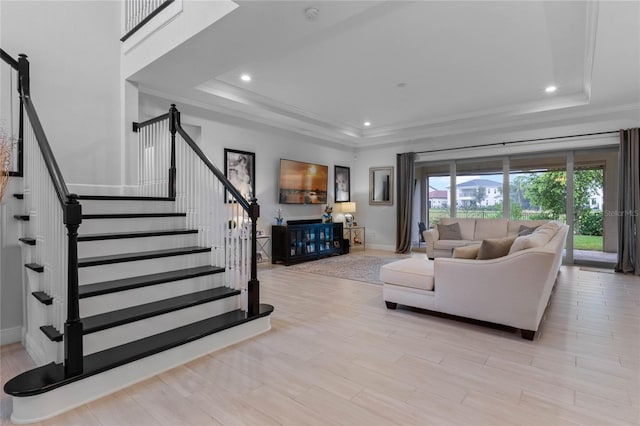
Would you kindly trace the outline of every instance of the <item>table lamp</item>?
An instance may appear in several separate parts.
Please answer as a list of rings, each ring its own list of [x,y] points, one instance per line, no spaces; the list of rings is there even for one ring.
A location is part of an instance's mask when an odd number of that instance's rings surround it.
[[[354,202],[345,202],[341,203],[341,210],[344,214],[346,223],[348,227],[351,227],[353,223],[354,219],[354,217],[352,213],[356,212],[356,203]]]

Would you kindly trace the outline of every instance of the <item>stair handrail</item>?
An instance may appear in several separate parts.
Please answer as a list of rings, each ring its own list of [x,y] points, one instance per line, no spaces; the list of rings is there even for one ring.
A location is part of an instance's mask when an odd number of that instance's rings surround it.
[[[257,278],[257,221],[260,215],[260,207],[255,196],[248,201],[241,193],[229,180],[211,161],[197,144],[181,126],[180,114],[175,104],[171,104],[169,112],[139,123],[133,122],[133,131],[138,132],[143,128],[168,119],[170,136],[170,165],[168,173],[168,198],[175,199],[176,195],[176,134],[180,135],[187,145],[207,168],[219,181],[234,200],[246,213],[251,223],[250,233],[251,237],[251,255],[249,280],[247,284],[247,310],[249,315],[259,314],[259,282]]]
[[[63,212],[63,223],[67,227],[68,243],[67,286],[67,316],[64,332],[64,359],[65,373],[67,377],[75,376],[81,373],[83,369],[83,349],[82,326],[79,313],[78,256],[77,246],[78,228],[82,221],[82,207],[78,200],[77,194],[70,193],[52,150],[32,100],[30,90],[30,73],[29,62],[26,54],[20,54],[17,61],[5,52],[2,50],[2,59],[11,64],[17,62],[18,78],[18,91],[21,97],[23,109],[26,110],[33,132],[59,201]]]
[[[129,0],[125,2],[125,28],[127,32],[120,40],[121,42],[125,41],[149,22],[163,10],[169,6],[175,0],[164,0],[161,4],[159,0],[149,0],[141,2],[139,0],[135,1]]]
[[[228,179],[208,158],[201,149],[182,127],[181,124],[180,113],[173,103],[169,111],[170,119],[170,130],[172,134],[171,160],[174,171],[170,176],[170,187],[173,186],[175,195],[175,133],[177,132],[205,165],[223,185],[225,188],[248,215],[251,222],[251,253],[250,276],[247,289],[247,310],[250,315],[254,315],[259,313],[259,282],[257,278],[257,260],[256,256],[257,250],[257,221],[260,215],[260,207],[256,198],[252,196],[250,204],[240,192]]]
[[[17,71],[18,69],[18,61],[16,60],[12,57],[7,52],[0,48],[0,55],[1,59]]]
[[[49,143],[32,100],[30,90],[29,62],[25,54],[20,54],[18,59],[19,87],[18,89],[23,97],[24,107],[31,122],[35,137],[37,141],[55,190],[62,208],[64,209],[65,204],[72,198],[77,198],[77,196],[72,196],[69,191]]]

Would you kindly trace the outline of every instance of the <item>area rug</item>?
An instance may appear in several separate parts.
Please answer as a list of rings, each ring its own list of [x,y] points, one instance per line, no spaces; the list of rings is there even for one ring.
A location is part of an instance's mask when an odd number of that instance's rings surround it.
[[[384,265],[411,256],[384,257],[369,255],[343,255],[312,261],[291,266],[289,268],[293,270],[315,274],[365,282],[376,284],[383,284],[379,279],[380,268]]]

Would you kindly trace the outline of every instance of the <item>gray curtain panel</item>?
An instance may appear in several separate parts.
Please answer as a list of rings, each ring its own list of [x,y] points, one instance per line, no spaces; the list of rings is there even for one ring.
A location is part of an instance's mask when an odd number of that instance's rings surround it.
[[[415,178],[414,173],[414,165],[415,153],[404,153],[402,154],[397,154],[397,168],[398,172],[397,181],[397,217],[396,250],[397,253],[409,253],[411,249],[411,234],[413,205],[414,183]]]
[[[618,260],[615,268],[616,272],[640,274],[640,241],[638,237],[638,227],[640,208],[640,129],[635,128],[626,130],[620,130],[619,177],[618,248]]]

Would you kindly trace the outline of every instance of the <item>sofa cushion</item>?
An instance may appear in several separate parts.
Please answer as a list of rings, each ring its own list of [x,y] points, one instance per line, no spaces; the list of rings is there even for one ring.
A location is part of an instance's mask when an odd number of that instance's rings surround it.
[[[461,230],[459,223],[453,223],[448,225],[440,224],[437,225],[440,240],[462,240]]]
[[[434,249],[439,250],[452,250],[457,247],[467,246],[478,242],[470,240],[438,240],[434,242]]]
[[[470,259],[476,259],[480,246],[479,244],[475,244],[461,247],[457,247],[453,249],[453,258]]]
[[[385,283],[414,288],[428,291],[432,291],[434,287],[434,270],[432,261],[415,258],[409,258],[390,263],[382,266],[380,272],[380,280]]]
[[[486,240],[484,239],[502,238],[507,236],[508,224],[508,219],[476,219],[474,238],[474,240],[479,241]]]
[[[508,226],[508,236],[515,235],[519,233],[521,224],[529,227],[537,227],[544,224],[550,222],[547,220],[510,220]]]
[[[467,219],[469,218],[441,218],[439,223],[446,225],[454,223],[459,223],[461,231],[462,239],[467,240],[474,240],[475,226],[476,218]]]
[[[553,238],[560,228],[558,224],[553,222],[548,222],[538,227],[532,234],[517,237],[509,250],[509,254],[522,250],[530,248],[541,247],[548,243]]]
[[[516,238],[517,237],[511,236],[513,237],[508,237],[492,239],[487,239],[483,240],[481,244],[477,255],[477,259],[482,260],[493,259],[505,256],[509,253],[510,248]]]
[[[539,226],[529,227],[525,225],[520,225],[519,231],[517,235],[519,236],[523,236],[532,234],[538,227]]]

